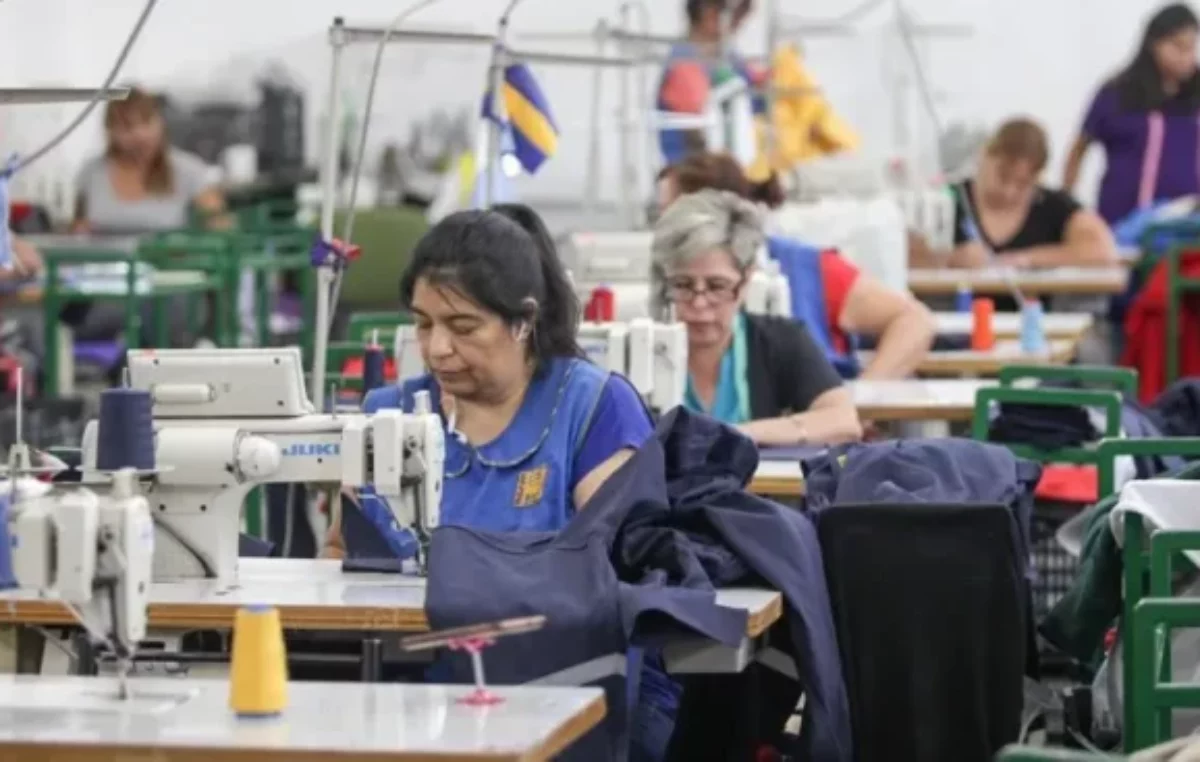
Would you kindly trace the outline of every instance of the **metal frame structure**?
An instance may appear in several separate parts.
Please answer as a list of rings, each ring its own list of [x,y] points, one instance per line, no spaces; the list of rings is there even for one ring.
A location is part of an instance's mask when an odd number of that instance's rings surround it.
[[[335,18],[329,30],[331,54],[329,85],[325,106],[328,123],[320,164],[321,205],[320,232],[324,241],[334,238],[333,221],[338,199],[339,175],[338,158],[342,125],[335,115],[339,112],[342,57],[345,48],[352,44],[412,41],[441,44],[471,44],[493,46],[493,56],[488,68],[488,85],[491,92],[498,92],[499,79],[507,62],[518,61],[569,66],[626,68],[634,64],[633,59],[600,55],[581,55],[509,49],[507,45],[508,19],[519,0],[511,0],[494,33],[406,27],[389,29],[385,27],[349,25],[340,17]],[[316,282],[316,305],[311,396],[316,409],[323,409],[325,396],[324,386],[327,373],[325,353],[329,343],[330,313],[333,306],[331,290],[336,274],[332,265],[318,267]],[[489,124],[488,143],[493,156],[497,155],[501,137],[500,124]],[[490,179],[485,198],[489,201],[494,197]]]
[[[124,100],[129,95],[129,88],[96,89],[86,88],[0,88],[0,105],[37,105],[63,103],[88,102],[94,99],[106,101]]]

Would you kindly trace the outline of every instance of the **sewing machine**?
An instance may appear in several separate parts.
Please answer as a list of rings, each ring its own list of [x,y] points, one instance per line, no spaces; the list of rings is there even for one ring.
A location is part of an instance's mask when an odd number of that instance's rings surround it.
[[[253,487],[271,483],[321,484],[353,489],[372,485],[391,507],[397,525],[413,533],[415,559],[423,566],[429,536],[438,523],[442,489],[444,451],[441,421],[432,411],[428,395],[418,394],[414,411],[385,410],[372,415],[316,413],[305,392],[299,348],[264,349],[148,350],[128,352],[129,386],[152,394],[157,472],[143,478],[142,489],[152,508],[155,525],[154,581],[210,576],[224,585],[236,582],[242,506]],[[83,446],[84,470],[94,469],[100,436],[95,420],[85,430]]]
[[[614,305],[612,320],[627,321],[650,317],[653,293],[651,257],[652,233],[648,231],[626,231],[622,232],[580,232],[566,235],[559,244],[581,302],[588,303],[594,289],[603,285],[612,291]],[[776,262],[770,259],[764,246],[757,259],[757,265],[747,280],[745,306],[749,313],[792,317],[790,284]]]
[[[588,358],[599,366],[626,376],[643,397],[651,409],[663,412],[681,404],[684,398],[687,376],[687,344],[686,327],[680,323],[656,323],[646,318],[638,318],[625,323],[581,323],[578,333],[578,341]]]
[[[7,552],[0,574],[5,584],[36,591],[41,597],[61,601],[93,639],[106,643],[118,661],[119,698],[129,695],[126,680],[135,647],[145,636],[154,543],[154,530],[149,505],[139,488],[136,472],[127,469],[100,475],[109,481],[107,489],[99,492],[83,486],[60,487],[37,479],[38,474],[56,472],[56,466],[34,467],[21,427],[24,400],[22,378],[18,372],[16,403],[16,436],[6,465],[0,469],[0,501],[7,505],[0,537]]]

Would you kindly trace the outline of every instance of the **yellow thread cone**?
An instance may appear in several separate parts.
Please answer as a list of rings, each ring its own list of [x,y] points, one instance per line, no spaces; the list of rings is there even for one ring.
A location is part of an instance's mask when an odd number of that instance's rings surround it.
[[[234,626],[234,638],[230,672],[230,708],[242,716],[269,716],[281,713],[287,704],[287,669],[286,652],[279,615],[275,608],[264,606],[253,606],[240,609],[237,613]]]

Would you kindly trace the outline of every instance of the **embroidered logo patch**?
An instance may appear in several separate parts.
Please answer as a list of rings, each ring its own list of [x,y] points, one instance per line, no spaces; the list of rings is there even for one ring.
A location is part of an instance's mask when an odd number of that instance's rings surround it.
[[[539,503],[544,495],[549,469],[549,465],[542,465],[536,468],[522,472],[518,476],[513,503],[514,507],[520,508],[533,506]]]

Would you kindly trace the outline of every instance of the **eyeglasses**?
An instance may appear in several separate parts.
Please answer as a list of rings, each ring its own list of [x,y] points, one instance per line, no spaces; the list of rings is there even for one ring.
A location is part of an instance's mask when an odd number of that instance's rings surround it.
[[[736,300],[744,283],[744,279],[734,281],[726,278],[716,277],[700,279],[695,279],[690,277],[668,278],[666,289],[669,298],[676,303],[689,303],[693,301],[699,296],[704,295],[711,304],[726,304]]]

